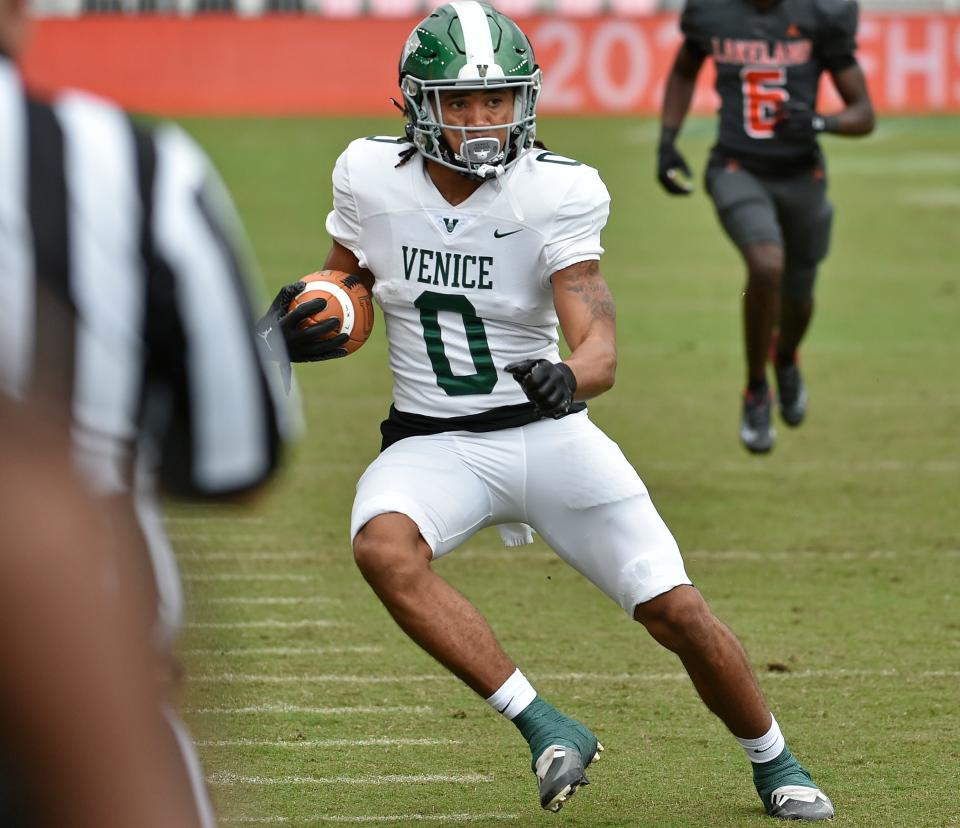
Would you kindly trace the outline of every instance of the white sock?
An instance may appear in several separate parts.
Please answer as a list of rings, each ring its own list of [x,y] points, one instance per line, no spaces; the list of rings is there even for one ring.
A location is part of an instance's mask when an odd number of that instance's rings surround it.
[[[530,705],[536,696],[536,692],[522,672],[517,668],[500,688],[496,691],[486,700],[488,704],[511,721]]]
[[[776,759],[782,752],[785,746],[785,741],[775,718],[771,714],[771,726],[767,733],[761,737],[753,739],[736,738],[739,743],[744,749],[748,757],[752,763],[765,763]]]

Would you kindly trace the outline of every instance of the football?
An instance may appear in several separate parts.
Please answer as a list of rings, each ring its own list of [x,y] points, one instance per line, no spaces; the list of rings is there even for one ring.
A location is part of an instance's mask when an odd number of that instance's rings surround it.
[[[333,317],[341,321],[339,328],[330,334],[331,338],[342,333],[349,334],[349,339],[343,346],[349,355],[360,348],[369,338],[374,322],[374,309],[372,294],[357,276],[334,270],[325,270],[302,277],[301,281],[306,283],[305,289],[292,300],[288,312],[304,303],[320,298],[328,300],[325,309],[308,317],[300,325],[301,329]]]

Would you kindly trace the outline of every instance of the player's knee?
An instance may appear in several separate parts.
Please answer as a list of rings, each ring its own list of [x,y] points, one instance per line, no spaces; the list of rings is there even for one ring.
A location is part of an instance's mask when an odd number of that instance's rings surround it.
[[[780,246],[771,244],[753,245],[744,252],[748,273],[748,290],[779,290],[783,279],[784,271],[784,255],[783,250]]]
[[[784,300],[799,304],[809,303],[812,299],[818,270],[818,263],[810,261],[793,261],[787,264],[785,271],[782,293]]]
[[[369,583],[385,584],[404,582],[423,570],[427,566],[427,562],[418,548],[417,542],[419,535],[406,531],[406,526],[394,526],[388,521],[381,521],[374,519],[364,526],[357,534],[353,543],[354,559],[361,572]]]
[[[643,624],[653,638],[663,646],[675,652],[681,652],[709,637],[709,633],[714,621],[711,611],[698,590],[691,586],[681,586],[636,607],[634,615],[635,619]]]

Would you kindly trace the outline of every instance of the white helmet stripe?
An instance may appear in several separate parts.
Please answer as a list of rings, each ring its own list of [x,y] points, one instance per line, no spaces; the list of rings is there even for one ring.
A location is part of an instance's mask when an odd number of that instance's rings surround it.
[[[479,3],[474,0],[460,0],[451,4],[460,20],[463,32],[467,66],[485,65],[492,66],[496,64],[491,35],[488,21],[484,10]]]

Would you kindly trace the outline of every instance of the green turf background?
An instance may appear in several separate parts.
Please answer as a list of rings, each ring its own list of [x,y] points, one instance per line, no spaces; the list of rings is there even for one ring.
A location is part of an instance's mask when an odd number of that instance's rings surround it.
[[[737,255],[720,231],[701,186],[691,199],[670,199],[653,182],[656,124],[646,119],[543,119],[539,133],[552,149],[599,167],[613,197],[602,266],[618,303],[620,363],[616,388],[591,404],[591,414],[634,462],[684,552],[689,572],[717,612],[742,638],[790,744],[838,804],[837,826],[960,826],[960,425],[960,119],[889,119],[866,140],[825,139],[836,219],[832,252],[820,273],[817,316],[801,357],[811,396],[809,420],[799,432],[782,428],[775,452],[765,459],[747,456],[736,439],[742,372],[739,305],[743,279]],[[183,641],[187,709],[288,704],[308,707],[419,706],[422,712],[356,715],[188,713],[224,819],[320,825],[338,821],[393,825],[732,826],[765,824],[744,757],[720,724],[703,709],[676,662],[596,590],[552,557],[543,543],[506,552],[494,532],[484,532],[436,566],[488,616],[500,640],[545,696],[592,726],[608,749],[590,785],[557,816],[541,813],[520,736],[401,635],[354,568],[347,535],[354,483],[376,451],[390,390],[382,323],[364,348],[348,360],[298,368],[308,427],[281,480],[252,511],[177,507],[170,522],[186,577],[192,622],[213,623],[270,619],[336,621],[340,627],[190,628]],[[191,120],[183,123],[210,153],[228,183],[251,235],[269,290],[321,266],[330,243],[324,229],[333,160],[350,139],[366,134],[397,134],[397,120]],[[360,739],[446,739],[454,744],[399,746],[210,746],[210,741]],[[700,179],[714,124],[693,119],[679,142]],[[357,778],[430,775],[479,776],[475,781],[355,784]],[[237,653],[238,648],[370,647],[365,652]],[[222,598],[304,598],[299,604],[239,604]]]

